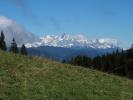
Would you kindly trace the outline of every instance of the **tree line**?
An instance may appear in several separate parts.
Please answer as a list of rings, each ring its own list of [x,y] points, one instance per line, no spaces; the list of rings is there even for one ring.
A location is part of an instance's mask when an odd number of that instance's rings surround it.
[[[122,76],[127,77],[133,79],[133,44],[132,47],[129,49],[125,51],[123,50],[119,51],[121,50],[114,51],[112,54],[108,54],[108,53],[104,55],[95,57],[93,58],[91,58],[87,56],[77,56],[73,58],[70,61],[66,62],[74,65],[82,66],[88,68],[90,68],[102,71],[109,73],[111,73]]]
[[[26,48],[24,44],[21,46],[20,51],[19,50],[17,44],[15,40],[15,39],[14,37],[11,43],[11,45],[9,51],[13,53],[19,53],[23,55],[27,55],[28,54]],[[0,40],[0,49],[4,51],[7,51],[7,46],[5,40],[5,36],[3,31],[1,31]]]

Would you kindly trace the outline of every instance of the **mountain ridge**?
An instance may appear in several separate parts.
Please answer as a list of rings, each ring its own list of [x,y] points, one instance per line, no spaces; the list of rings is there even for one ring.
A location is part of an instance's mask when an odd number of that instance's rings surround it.
[[[86,48],[84,47],[89,48],[97,48],[101,49],[114,48],[118,47],[118,41],[115,39],[108,38],[94,39],[93,40],[89,39],[85,36],[80,34],[80,35],[71,36],[68,34],[64,33],[60,35],[47,35],[43,37],[40,38],[40,41],[32,43],[27,43],[26,46],[28,48],[34,47],[45,46],[61,47],[68,48],[77,47]]]
[[[112,48],[104,49],[88,48],[78,48],[80,47],[74,48],[76,47],[72,48],[57,47],[49,46],[38,46],[40,47],[35,47],[27,48],[29,54],[34,56],[38,56],[45,57],[55,60],[60,61],[66,60],[66,61],[70,60],[74,57],[79,55],[88,56],[92,58],[98,56],[99,54],[99,56],[107,53],[111,53],[116,51],[117,50],[122,50],[119,48]]]

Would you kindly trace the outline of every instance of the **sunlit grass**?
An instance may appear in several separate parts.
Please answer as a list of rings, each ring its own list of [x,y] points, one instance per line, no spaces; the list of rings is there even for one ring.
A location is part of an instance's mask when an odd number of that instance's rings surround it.
[[[3,100],[133,100],[133,81],[115,76],[96,71],[83,68],[66,64],[63,64],[46,59],[44,59],[36,57],[26,57],[24,56],[7,53],[0,51],[0,98],[3,98]]]

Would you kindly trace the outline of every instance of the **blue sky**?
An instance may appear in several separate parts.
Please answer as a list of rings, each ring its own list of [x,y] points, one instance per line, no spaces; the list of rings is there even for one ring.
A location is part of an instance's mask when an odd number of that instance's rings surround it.
[[[119,42],[122,47],[129,47],[133,41],[133,0],[0,0],[0,15],[8,17],[14,20],[22,25],[26,27],[27,30],[32,32],[39,36],[43,36],[49,34],[60,34],[65,32],[73,35],[78,34],[83,34],[87,36],[91,39],[100,38],[114,38],[118,39]]]

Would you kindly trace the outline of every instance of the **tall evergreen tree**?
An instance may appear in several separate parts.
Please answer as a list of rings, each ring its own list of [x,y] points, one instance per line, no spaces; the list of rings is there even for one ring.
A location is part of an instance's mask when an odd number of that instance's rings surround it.
[[[23,55],[27,55],[28,54],[26,48],[24,44],[23,44],[21,48],[20,54],[21,53]]]
[[[3,31],[1,31],[1,39],[4,40],[5,38]]]
[[[18,53],[18,49],[17,44],[14,38],[13,39],[11,45],[10,51],[14,53]]]
[[[1,31],[0,42],[0,49],[4,50],[5,52],[7,48],[6,46],[5,37],[3,31]]]

